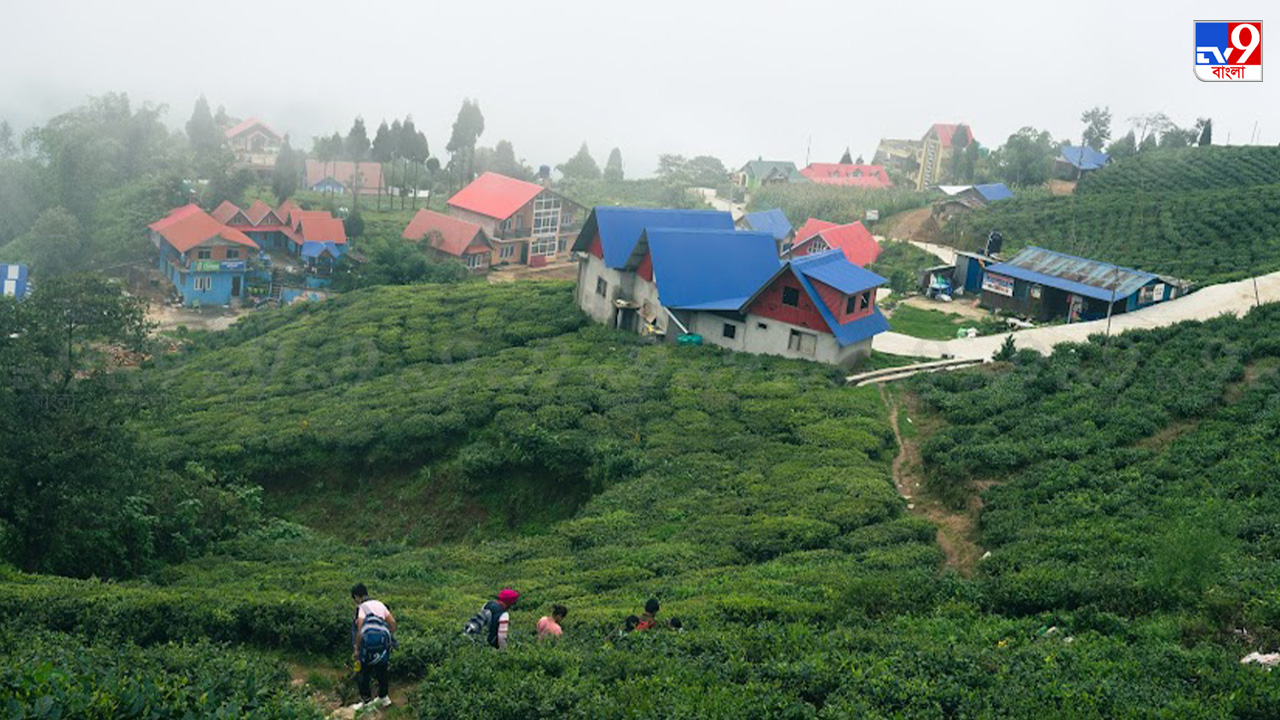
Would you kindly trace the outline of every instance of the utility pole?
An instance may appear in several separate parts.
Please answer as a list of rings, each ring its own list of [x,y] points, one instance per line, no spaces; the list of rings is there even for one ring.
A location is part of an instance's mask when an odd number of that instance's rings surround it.
[[[806,154],[805,163],[806,167],[810,164],[810,160],[811,146],[812,136],[810,135],[808,139],[806,150]]]
[[[1107,317],[1106,336],[1109,340],[1110,335],[1112,318],[1114,305],[1116,298],[1116,287],[1118,283],[1119,270],[1118,266],[1113,265],[1111,288],[1111,299],[1107,311]]]

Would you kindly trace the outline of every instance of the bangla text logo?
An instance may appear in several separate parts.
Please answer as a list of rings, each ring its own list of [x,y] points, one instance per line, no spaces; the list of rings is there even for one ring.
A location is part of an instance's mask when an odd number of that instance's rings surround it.
[[[1197,78],[1203,81],[1262,81],[1262,21],[1195,21],[1195,73]]]

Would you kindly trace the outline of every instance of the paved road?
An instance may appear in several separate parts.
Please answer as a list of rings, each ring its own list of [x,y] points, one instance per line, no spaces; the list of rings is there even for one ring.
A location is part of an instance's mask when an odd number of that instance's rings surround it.
[[[1263,303],[1280,301],[1280,271],[1241,281],[1210,286],[1178,299],[1150,306],[1133,312],[1116,315],[1112,318],[1111,333],[1118,333],[1133,329],[1161,327],[1189,320],[1206,320],[1224,314],[1242,315],[1255,306],[1255,279],[1258,297]],[[978,338],[941,341],[925,340],[889,331],[876,336],[872,348],[880,352],[929,358],[952,357],[970,359],[989,359],[1001,346],[1008,335],[1013,334],[1017,348],[1031,348],[1047,355],[1055,345],[1066,342],[1084,342],[1090,335],[1105,333],[1107,325],[1106,320],[1052,326]],[[954,250],[927,243],[912,242],[948,262],[954,262]]]

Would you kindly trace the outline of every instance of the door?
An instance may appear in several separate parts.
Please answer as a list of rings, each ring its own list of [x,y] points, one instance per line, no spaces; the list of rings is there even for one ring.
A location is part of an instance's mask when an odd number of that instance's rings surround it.
[[[231,296],[239,298],[241,295],[242,278],[238,276],[233,276],[231,283]]]

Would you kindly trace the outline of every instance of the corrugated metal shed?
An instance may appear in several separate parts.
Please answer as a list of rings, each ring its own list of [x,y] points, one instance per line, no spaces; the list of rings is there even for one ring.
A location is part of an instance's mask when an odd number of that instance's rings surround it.
[[[654,276],[661,304],[671,309],[736,310],[779,270],[780,264],[772,234],[764,232],[725,230],[700,230],[676,228],[656,228],[646,230],[644,234],[653,258]]]
[[[1038,247],[1030,246],[1022,250],[1010,260],[987,267],[987,272],[1048,286],[1092,298],[1108,301],[1113,297],[1118,300],[1128,297],[1150,282],[1159,278],[1154,274],[1093,260],[1068,255]]]

